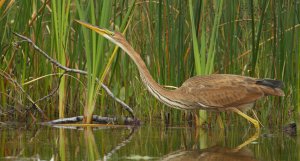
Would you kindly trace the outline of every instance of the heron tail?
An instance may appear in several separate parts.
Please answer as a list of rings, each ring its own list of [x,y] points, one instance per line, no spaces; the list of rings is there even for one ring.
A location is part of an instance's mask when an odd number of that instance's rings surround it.
[[[269,79],[261,79],[256,81],[256,84],[261,85],[265,87],[266,87],[268,88],[263,88],[264,92],[269,95],[283,96],[285,95],[282,89],[284,88],[284,85],[282,81]]]

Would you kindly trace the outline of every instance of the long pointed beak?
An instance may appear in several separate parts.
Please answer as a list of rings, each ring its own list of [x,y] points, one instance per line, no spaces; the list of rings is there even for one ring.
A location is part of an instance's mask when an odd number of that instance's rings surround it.
[[[100,28],[96,26],[90,24],[79,20],[75,20],[76,22],[96,32],[100,34],[101,35],[107,35],[111,36],[114,35],[114,32],[110,31],[106,29]]]

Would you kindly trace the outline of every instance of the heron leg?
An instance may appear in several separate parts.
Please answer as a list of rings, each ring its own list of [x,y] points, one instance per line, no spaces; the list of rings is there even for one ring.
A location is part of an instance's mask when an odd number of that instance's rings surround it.
[[[238,151],[252,142],[256,140],[257,140],[257,139],[259,136],[260,132],[258,131],[256,131],[255,134],[243,143],[238,146],[234,149],[234,151]]]
[[[258,132],[260,129],[259,122],[256,120],[250,117],[236,108],[231,108],[232,110],[233,111],[240,115],[252,123],[255,127]]]
[[[217,112],[217,122],[220,128],[223,129],[224,129],[224,124],[223,123],[219,112]]]

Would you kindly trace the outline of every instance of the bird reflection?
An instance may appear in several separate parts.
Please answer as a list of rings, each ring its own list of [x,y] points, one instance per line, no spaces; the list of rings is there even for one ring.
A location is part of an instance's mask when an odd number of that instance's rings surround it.
[[[239,145],[237,147],[233,148],[224,147],[216,145],[207,148],[201,149],[195,148],[186,150],[186,149],[174,151],[166,155],[161,158],[161,161],[196,161],[200,160],[203,161],[255,161],[257,160],[254,155],[252,151],[248,148],[247,149],[247,145],[256,140],[259,136],[259,132],[256,132],[255,134],[245,141]],[[197,141],[199,136],[197,133],[196,135]]]
[[[199,161],[197,160],[206,161],[255,161],[257,160],[254,156],[251,150],[247,148],[243,148],[238,150],[225,147],[218,146],[214,146],[209,148],[200,150],[179,150],[166,155],[160,160],[163,161]]]

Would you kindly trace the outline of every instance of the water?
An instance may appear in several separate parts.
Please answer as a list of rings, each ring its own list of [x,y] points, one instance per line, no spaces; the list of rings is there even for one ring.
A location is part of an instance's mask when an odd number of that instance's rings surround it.
[[[278,161],[287,160],[294,161],[299,160],[300,152],[299,147],[300,143],[299,138],[287,135],[279,131],[276,132],[263,129],[256,140],[246,143],[255,133],[254,129],[249,129],[249,127],[228,127],[224,130],[218,129],[212,129],[206,130],[198,128],[184,127],[166,127],[159,125],[144,125],[135,128],[123,126],[103,126],[95,128],[82,128],[68,129],[34,125],[29,126],[13,125],[0,125],[0,160],[129,160],[184,160],[188,161],[197,160],[241,160],[245,161],[252,160],[271,160]]]

